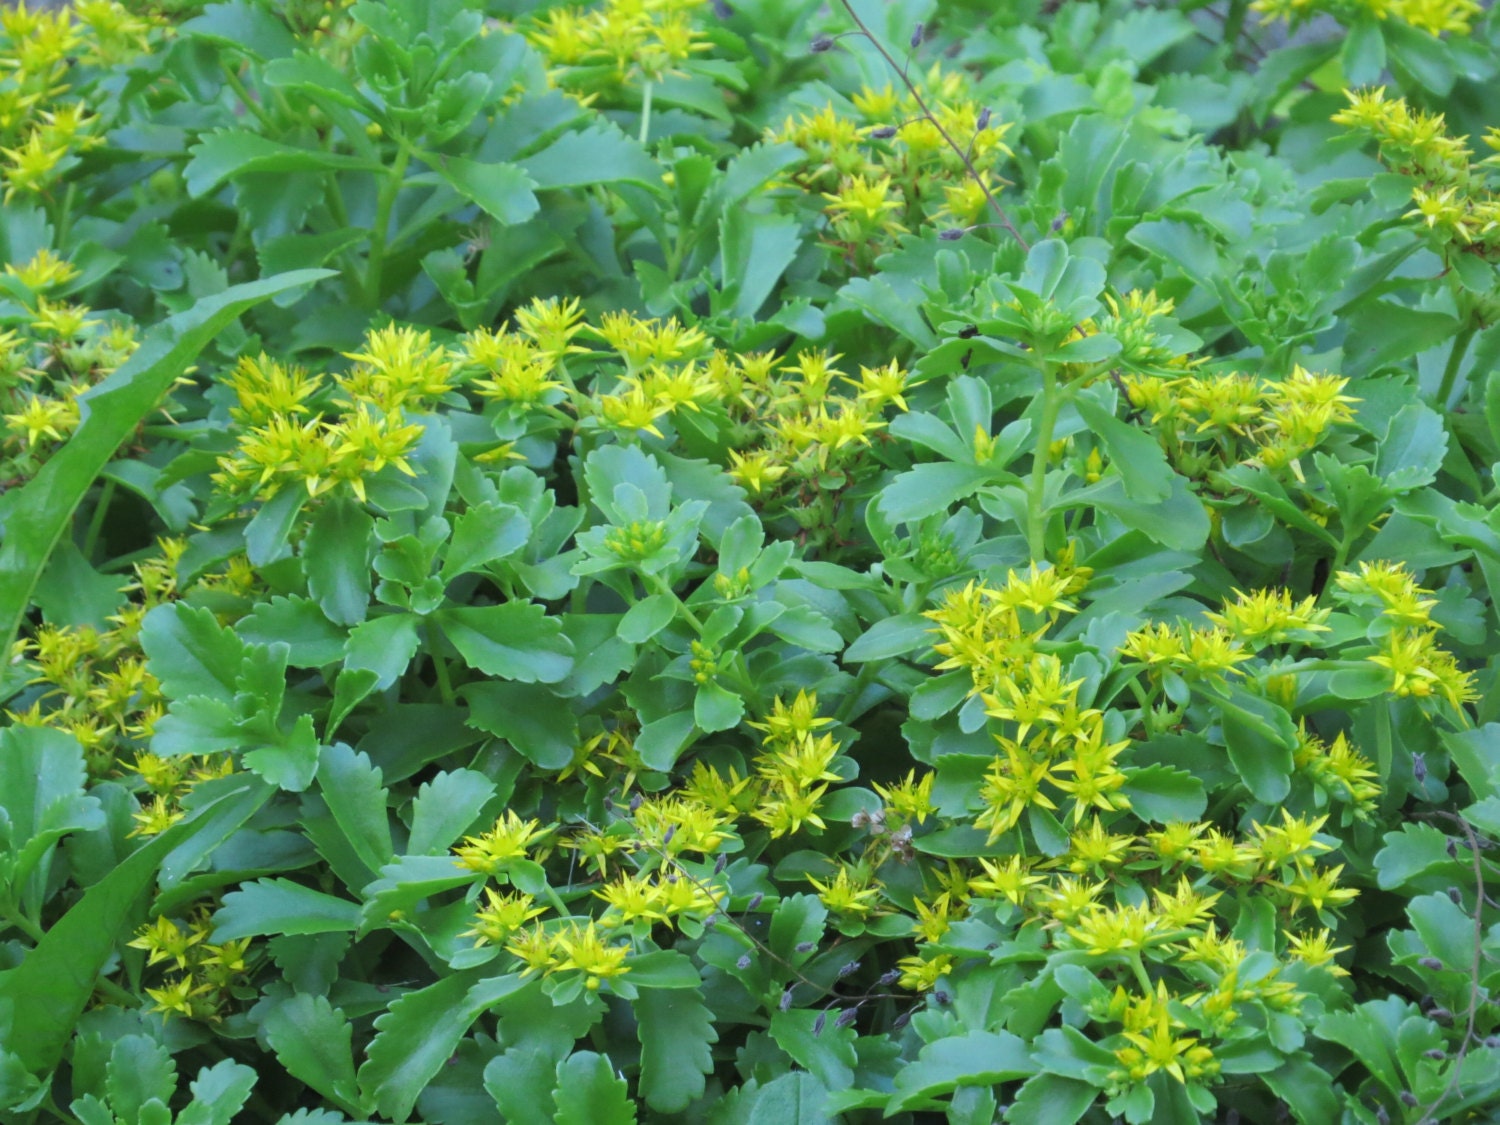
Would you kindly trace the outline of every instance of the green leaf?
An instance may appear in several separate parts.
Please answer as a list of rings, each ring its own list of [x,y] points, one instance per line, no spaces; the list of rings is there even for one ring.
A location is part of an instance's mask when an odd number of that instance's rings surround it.
[[[918,465],[897,477],[881,491],[878,503],[881,511],[895,523],[912,523],[939,512],[944,512],[953,504],[971,495],[981,487],[996,480],[996,474],[990,469],[972,465],[939,462]]]
[[[541,206],[532,190],[539,185],[518,165],[505,163],[482,163],[455,156],[447,156],[441,160],[436,169],[439,175],[463,197],[503,224],[514,225],[527,221],[537,214]]]
[[[897,615],[880,620],[848,646],[842,658],[847,663],[866,662],[889,659],[931,649],[934,639],[933,622],[921,615],[912,613]]]
[[[691,958],[684,954],[670,950],[660,950],[632,957],[628,961],[630,983],[641,989],[701,989],[703,982]]]
[[[804,963],[812,956],[812,952],[798,952],[798,946],[815,945],[822,940],[828,910],[816,895],[796,894],[782,899],[773,912],[769,932],[768,945],[772,953],[784,961],[797,965]]]
[[[340,743],[322,748],[319,758],[319,788],[335,819],[355,853],[371,872],[376,871],[394,856],[390,832],[386,790],[378,767],[373,766],[368,756]]]
[[[506,740],[535,765],[545,770],[561,770],[571,762],[579,738],[577,713],[548,690],[538,685],[487,682],[467,684],[461,692],[471,707],[466,721],[469,726]]]
[[[1110,464],[1120,475],[1128,499],[1149,503],[1160,503],[1171,495],[1173,473],[1156,438],[1146,431],[1119,419],[1087,397],[1080,395],[1073,399],[1073,404],[1093,434],[1099,438],[1108,456]]]
[[[556,1109],[553,1120],[558,1125],[630,1125],[637,1120],[635,1111],[629,1100],[627,1084],[623,1078],[617,1076],[608,1057],[589,1051],[575,1052],[557,1067],[557,1084],[553,1093]]]
[[[673,621],[676,615],[678,600],[674,595],[665,593],[647,596],[627,610],[618,626],[617,634],[622,639],[632,644],[644,644]]]
[[[510,504],[485,502],[471,507],[456,519],[452,536],[442,568],[442,578],[448,582],[460,574],[478,571],[489,564],[508,557],[525,546],[531,535],[531,524],[518,508]]]
[[[281,736],[273,744],[246,751],[243,756],[244,763],[251,771],[271,784],[290,792],[302,792],[312,784],[319,766],[319,743],[314,729],[312,715],[305,714],[298,716],[291,731]]]
[[[533,1041],[522,1041],[488,1063],[484,1071],[484,1085],[503,1114],[507,1125],[553,1125],[553,1090],[556,1084],[558,1059],[547,1044]]]
[[[1342,1045],[1352,1053],[1392,1096],[1397,1096],[1404,1087],[1393,1051],[1396,1039],[1395,1032],[1409,1005],[1397,996],[1389,996],[1383,1001],[1369,1001],[1352,1010],[1328,1012],[1316,1024],[1315,1033],[1319,1038]]]
[[[563,634],[561,620],[547,615],[543,607],[525,602],[509,602],[499,606],[451,608],[438,611],[433,618],[470,666],[488,675],[526,683],[555,683],[566,678],[573,666],[571,641]]]
[[[392,1002],[386,1012],[375,1020],[376,1035],[367,1050],[365,1063],[358,1070],[358,1082],[363,1103],[374,1106],[380,1114],[398,1123],[406,1121],[422,1090],[442,1068],[479,1014],[465,1000],[474,981],[471,974],[454,974],[424,988],[408,992]]]
[[[173,700],[197,696],[228,702],[234,698],[246,646],[232,631],[220,625],[211,611],[177,602],[154,607],[145,617],[140,634],[141,645],[148,658],[150,671],[161,683],[164,693]]]
[[[1296,744],[1296,731],[1288,712],[1275,704],[1237,689],[1231,698],[1216,700],[1221,711],[1223,736],[1231,763],[1251,793],[1258,800],[1274,805],[1284,800],[1290,790],[1290,776],[1293,764],[1292,752]]]
[[[259,602],[252,611],[236,623],[235,630],[243,641],[254,644],[285,643],[288,647],[288,662],[292,667],[315,668],[337,662],[344,657],[346,631],[328,620],[313,600],[297,596],[275,596]]]
[[[794,1072],[782,1076],[755,1090],[753,1094],[742,1101],[741,1120],[745,1125],[831,1125],[833,1120],[825,1110],[830,1094],[816,1076],[806,1073]]]
[[[1448,435],[1441,416],[1424,404],[1411,402],[1395,414],[1382,441],[1377,446],[1376,472],[1391,490],[1406,491],[1429,484],[1435,479],[1448,448]]]
[[[374,521],[364,508],[347,497],[335,497],[324,505],[314,517],[303,544],[302,555],[310,592],[330,621],[345,626],[358,625],[366,619],[372,586],[371,563],[375,552]]]
[[[1322,1125],[1339,1120],[1342,1108],[1341,1101],[1329,1079],[1328,1071],[1314,1061],[1305,1051],[1285,1061],[1279,1069],[1261,1075],[1262,1079],[1275,1095],[1285,1101],[1298,1121],[1306,1125]]]
[[[356,1110],[358,1097],[352,1051],[352,1027],[341,1011],[333,1007],[326,997],[297,993],[285,998],[264,1000],[265,1010],[259,1021],[261,1032],[288,1073],[306,1084],[321,1095],[351,1112]]]
[[[192,1100],[176,1118],[176,1125],[229,1125],[248,1100],[257,1080],[256,1070],[230,1059],[224,1059],[212,1066],[202,1068],[197,1077],[188,1084]]]
[[[353,629],[348,636],[344,658],[345,672],[358,671],[368,672],[374,677],[370,684],[372,690],[386,690],[406,671],[420,643],[418,628],[419,619],[415,614],[399,613],[370,619]]]
[[[699,685],[695,696],[694,711],[694,723],[700,730],[710,733],[735,729],[743,718],[745,710],[744,701],[741,696],[713,682]]]
[[[1128,780],[1122,791],[1129,798],[1131,810],[1143,819],[1163,823],[1175,821],[1196,822],[1208,806],[1203,782],[1188,771],[1160,765],[1127,771]]]
[[[14,1037],[6,1046],[34,1074],[50,1073],[57,1065],[77,1023],[94,992],[100,973],[132,928],[139,900],[147,892],[163,857],[192,838],[207,822],[208,804],[130,855],[83,895],[22,958],[19,965],[0,976],[0,1012],[9,1007],[12,1027],[24,1028],[26,1034]]]
[[[1038,1069],[1024,1041],[1009,1032],[971,1031],[964,1035],[938,1039],[922,1048],[916,1061],[906,1065],[896,1075],[896,1091],[886,1109],[888,1115],[922,1105],[926,1100],[964,1086],[989,1086],[1032,1076]]]
[[[101,828],[106,820],[98,799],[85,793],[87,777],[83,749],[75,737],[63,731],[44,727],[9,726],[0,731],[0,826],[5,850],[0,853],[0,876],[8,873],[14,893],[59,839],[71,832]]]
[[[782,275],[800,252],[802,236],[800,222],[792,216],[773,213],[750,211],[740,207],[729,207],[724,213],[721,230],[724,289],[733,295],[733,304],[729,314],[737,318],[752,318],[771,295]]]
[[[1473,973],[1475,962],[1475,934],[1473,917],[1457,904],[1445,893],[1433,893],[1413,898],[1407,905],[1408,918],[1430,954],[1442,961],[1447,970],[1467,974]]]
[[[457,769],[440,773],[421,786],[413,803],[411,832],[407,852],[413,855],[435,855],[445,853],[451,844],[468,830],[478,818],[480,812],[496,792],[495,783],[483,774],[467,769]]]
[[[384,169],[377,162],[317,149],[305,149],[281,143],[248,130],[228,129],[207,134],[189,150],[192,156],[183,172],[184,182],[191,197],[202,196],[230,178],[254,172],[290,173],[295,172],[322,172],[345,169],[379,173]]]
[[[615,182],[633,182],[658,191],[662,189],[662,169],[635,139],[628,137],[615,126],[600,121],[583,131],[567,133],[539,152],[522,160],[520,165],[539,190],[563,188]]]
[[[1446,868],[1456,862],[1447,853],[1448,837],[1434,825],[1422,823],[1405,823],[1398,830],[1386,833],[1383,839],[1384,845],[1374,858],[1378,887],[1387,890],[1398,889],[1429,872]]]
[[[225,896],[222,905],[214,914],[214,942],[221,942],[247,937],[280,934],[313,934],[356,930],[360,908],[356,903],[317,891],[284,878],[256,879]]]
[[[113,1045],[107,1070],[106,1087],[113,1112],[126,1121],[138,1117],[143,1105],[151,1099],[168,1102],[177,1090],[177,1070],[169,1051],[150,1037],[138,1034],[124,1036]]]
[[[719,1040],[714,1028],[713,1014],[697,991],[645,988],[632,1003],[637,1022],[637,1033],[641,1046],[641,1066],[638,1093],[652,1109],[665,1113],[679,1113],[705,1093],[706,1075],[713,1070],[712,1044]],[[632,970],[632,983],[639,985]]]
[[[1005,1114],[1005,1121],[1013,1125],[1074,1125],[1094,1103],[1100,1092],[1098,1088],[1086,1082],[1044,1073],[1029,1078],[1022,1086],[1015,1100]]]
[[[858,1059],[855,1044],[857,1034],[853,1027],[834,1027],[835,1018],[820,1010],[794,1009],[784,1012],[778,1011],[772,1015],[770,1030],[773,1041],[798,1064],[813,1074],[831,1091],[843,1090],[853,1085]],[[824,1026],[817,1028],[821,1017]]]
[[[290,54],[296,46],[296,41],[283,22],[266,10],[252,3],[238,2],[213,4],[203,10],[203,14],[182,24],[177,30],[180,35],[201,38],[251,55],[260,59],[271,59]]]

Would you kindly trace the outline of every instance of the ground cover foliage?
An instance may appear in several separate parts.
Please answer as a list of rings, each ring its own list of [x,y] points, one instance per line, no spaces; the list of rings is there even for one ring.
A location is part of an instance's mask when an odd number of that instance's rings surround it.
[[[1472,0],[1262,0],[1221,4],[604,0],[583,7],[461,0],[25,5],[0,5],[1,612],[10,656],[0,673],[0,1120],[28,1123],[640,1122],[1426,1122],[1491,1120],[1500,1105],[1500,931],[1488,897],[1500,832],[1499,293],[1497,29]]]

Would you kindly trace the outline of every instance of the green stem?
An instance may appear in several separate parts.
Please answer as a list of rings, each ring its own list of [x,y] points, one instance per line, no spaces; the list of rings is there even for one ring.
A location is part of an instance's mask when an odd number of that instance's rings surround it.
[[[875,662],[865,662],[856,676],[854,685],[835,711],[833,718],[837,723],[844,723],[849,719],[863,692],[875,675]]]
[[[1032,469],[1028,500],[1027,538],[1031,560],[1038,562],[1044,560],[1046,555],[1045,479],[1050,459],[1050,446],[1062,399],[1058,392],[1056,371],[1050,364],[1042,367],[1043,386],[1041,414],[1038,423],[1036,447]]]
[[[1377,763],[1379,779],[1382,786],[1388,789],[1393,766],[1394,749],[1389,702],[1382,700],[1377,703],[1375,711]]]
[[[102,485],[86,533],[82,551],[85,558],[92,562],[116,486],[114,480],[106,479]]]
[[[32,921],[18,910],[5,909],[0,918],[6,924],[22,932],[34,943],[40,942],[44,936],[44,931],[38,924]]]
[[[644,86],[639,134],[639,141],[642,146],[646,145],[648,141],[652,110],[654,83],[648,80]]]
[[[281,129],[257,99],[252,98],[247,88],[232,65],[225,60],[221,65],[228,84],[249,112],[266,128],[273,133],[278,133]]]
[[[1149,996],[1154,994],[1154,990],[1140,954],[1139,950],[1132,950],[1127,955],[1128,961],[1137,982],[1142,989],[1144,994]]]
[[[1477,331],[1471,318],[1456,336],[1443,372],[1437,395],[1437,407],[1445,413],[1449,408],[1449,401],[1458,373],[1471,341]]]
[[[399,137],[396,158],[385,181],[380,187],[373,228],[371,232],[369,258],[365,286],[366,303],[371,309],[379,307],[383,265],[391,216],[397,196],[404,183],[405,175],[411,155],[411,146],[404,137]]]
[[[438,649],[436,644],[434,630],[429,626],[426,630],[430,658],[434,667],[440,693],[443,702],[450,705],[454,704],[456,699],[450,677],[446,659]]]

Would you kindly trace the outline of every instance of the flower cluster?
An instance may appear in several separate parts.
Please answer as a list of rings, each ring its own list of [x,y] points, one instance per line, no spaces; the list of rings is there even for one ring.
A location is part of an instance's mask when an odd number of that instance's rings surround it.
[[[591,99],[612,101],[638,78],[646,83],[658,83],[711,45],[694,18],[705,5],[704,0],[606,0],[596,7],[553,7],[522,29],[527,39],[547,60],[550,78],[563,88]]]
[[[885,428],[887,409],[905,410],[909,375],[895,362],[849,374],[838,365],[842,357],[808,349],[792,359],[762,352],[733,355],[715,347],[702,330],[669,319],[641,318],[625,312],[607,314],[594,325],[584,319],[577,301],[537,301],[517,311],[512,328],[475,330],[458,339],[449,355],[472,390],[487,404],[497,436],[512,442],[525,434],[608,433],[627,439],[653,438],[666,443],[713,436],[728,448],[726,468],[762,509],[787,509],[810,534],[826,534],[835,524],[833,509],[879,432]]]
[[[239,427],[235,452],[220,458],[215,483],[230,497],[267,499],[288,484],[304,485],[309,496],[319,496],[344,485],[364,501],[368,479],[390,466],[409,477],[414,472],[406,459],[422,437],[422,425],[407,419],[441,400],[456,384],[456,366],[443,351],[432,346],[430,333],[393,327],[369,332],[362,350],[346,355],[355,363],[350,370],[327,379],[262,355],[242,358],[223,383],[236,397],[228,412]]]
[[[225,753],[161,757],[147,750],[156,726],[166,710],[159,682],[149,669],[138,635],[147,611],[181,597],[177,574],[186,542],[178,538],[159,541],[159,554],[133,565],[134,582],[122,582],[121,593],[131,596],[103,631],[86,626],[43,625],[28,639],[16,643],[16,657],[30,671],[30,689],[5,716],[13,723],[64,730],[81,745],[89,774],[97,779],[120,776],[132,779],[141,800],[130,835],[151,836],[166,830],[183,816],[181,801],[197,783],[234,772],[233,762]],[[243,595],[256,588],[255,576],[242,556],[230,560],[221,572],[198,579],[188,592],[194,597]]]
[[[153,1002],[152,1012],[217,1023],[221,1021],[226,1003],[233,998],[233,990],[249,978],[255,967],[250,938],[231,939],[218,943],[207,941],[214,928],[209,907],[195,912],[184,922],[163,915],[142,926],[128,946],[147,951],[147,967],[163,964],[176,975],[165,980],[160,987],[144,989]]]
[[[929,224],[961,229],[980,222],[989,201],[985,192],[995,193],[1004,184],[994,167],[1012,152],[1004,141],[1013,123],[1000,121],[975,99],[970,78],[962,72],[945,72],[936,65],[925,78],[928,103],[935,107],[930,118],[909,92],[887,85],[877,90],[867,86],[851,96],[852,116],[832,104],[791,117],[767,135],[773,141],[794,144],[806,154],[805,163],[790,172],[791,183],[825,200],[830,240],[852,264],[869,264],[875,251],[901,233]],[[983,181],[972,176],[963,158],[948,142],[961,146]]]
[[[1251,9],[1262,14],[1267,23],[1281,18],[1295,26],[1321,15],[1329,15],[1347,26],[1364,19],[1395,20],[1435,36],[1445,34],[1468,35],[1474,21],[1484,14],[1484,6],[1476,0],[1252,0]]]
[[[1482,140],[1495,153],[1476,162],[1466,138],[1450,136],[1443,115],[1412,108],[1404,98],[1387,99],[1384,86],[1360,91],[1345,91],[1351,105],[1333,116],[1335,122],[1373,137],[1378,143],[1380,160],[1393,170],[1412,179],[1412,209],[1404,216],[1425,228],[1441,249],[1477,254],[1493,260],[1500,256],[1500,195],[1490,186],[1489,175],[1500,163],[1500,129],[1491,128]]]
[[[137,347],[133,327],[121,320],[96,315],[87,307],[51,296],[77,278],[78,270],[51,251],[43,249],[22,265],[6,265],[3,283],[5,291],[18,300],[21,313],[0,324],[0,411],[4,477],[15,482],[30,478],[55,447],[65,441],[80,422],[79,396],[113,372]]]
[[[1352,423],[1354,398],[1341,394],[1349,380],[1333,374],[1311,373],[1297,365],[1286,379],[1274,380],[1237,372],[1204,372],[1166,378],[1132,374],[1123,378],[1133,408],[1146,415],[1174,466],[1192,479],[1201,479],[1209,472],[1238,463],[1256,464],[1272,470],[1287,469],[1300,476],[1299,459],[1318,447],[1334,428]]]
[[[78,161],[78,155],[102,143],[100,112],[108,99],[93,93],[81,100],[67,100],[74,71],[111,65],[145,50],[153,23],[116,0],[79,0],[53,10],[33,10],[23,1],[0,9],[0,171],[7,203],[18,195],[45,193]]]
[[[1387,690],[1394,696],[1436,701],[1441,699],[1457,711],[1463,703],[1478,698],[1471,672],[1462,670],[1453,654],[1436,643],[1441,627],[1429,614],[1437,604],[1402,565],[1383,562],[1361,563],[1358,572],[1339,572],[1334,579],[1349,604],[1377,610],[1365,635],[1378,646],[1378,651],[1366,659],[1384,670],[1388,677]]]

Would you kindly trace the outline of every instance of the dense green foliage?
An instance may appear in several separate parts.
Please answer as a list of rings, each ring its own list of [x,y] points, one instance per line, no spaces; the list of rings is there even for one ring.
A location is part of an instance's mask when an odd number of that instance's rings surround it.
[[[507,0],[183,0],[34,7],[0,5],[0,521],[0,608],[10,652],[0,683],[0,1122],[84,1125],[625,1123],[1425,1123],[1493,1120],[1500,1107],[1500,924],[1485,888],[1500,877],[1500,155],[1500,28],[1471,0],[1232,0],[1218,5],[961,0],[601,0],[578,7]]]

